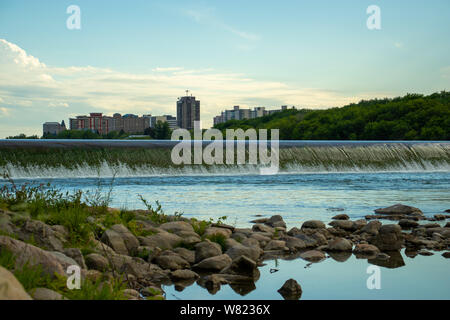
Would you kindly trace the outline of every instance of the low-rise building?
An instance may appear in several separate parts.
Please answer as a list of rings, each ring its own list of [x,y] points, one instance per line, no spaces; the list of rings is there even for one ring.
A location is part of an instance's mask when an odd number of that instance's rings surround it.
[[[64,120],[63,119],[61,123],[55,122],[45,122],[43,125],[43,135],[57,135],[61,132],[65,130],[66,130],[66,128]]]

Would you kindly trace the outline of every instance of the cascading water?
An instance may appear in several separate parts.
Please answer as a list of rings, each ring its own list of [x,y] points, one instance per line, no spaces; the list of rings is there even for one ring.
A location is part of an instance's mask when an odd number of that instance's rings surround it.
[[[17,179],[26,178],[103,177],[137,177],[171,175],[248,175],[259,174],[261,166],[248,164],[236,165],[217,164],[213,165],[174,165],[170,156],[173,143],[156,147],[145,147],[145,143],[141,145],[123,143],[119,146],[113,144],[92,146],[93,142],[84,142],[89,147],[83,148],[83,142],[78,141],[76,146],[66,141],[63,145],[47,140],[48,147],[42,147],[43,142],[37,147],[33,145],[11,147],[3,140],[0,144],[0,172],[8,173],[10,177]],[[318,142],[291,141],[280,144],[280,174],[359,172],[428,172],[435,171],[446,172],[450,171],[450,143],[446,142],[403,142]],[[248,149],[246,155],[248,160]]]

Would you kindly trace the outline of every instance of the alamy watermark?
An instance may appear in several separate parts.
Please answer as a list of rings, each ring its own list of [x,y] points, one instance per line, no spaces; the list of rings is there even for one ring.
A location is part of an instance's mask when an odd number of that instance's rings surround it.
[[[377,289],[381,289],[381,271],[380,267],[372,265],[370,265],[369,267],[368,265],[366,272],[367,274],[371,274],[368,278],[366,282],[366,285],[369,290]]]
[[[81,10],[79,6],[75,5],[71,5],[66,9],[66,13],[71,15],[67,18],[66,23],[66,25],[67,29],[72,30],[80,30],[81,28]]]
[[[226,141],[221,131],[217,129],[208,129],[203,133],[200,121],[195,121],[194,126],[194,140],[191,139],[191,133],[185,129],[177,129],[173,131],[171,139],[176,140],[183,139],[172,149],[171,156],[172,163],[176,165],[199,165],[203,164],[212,165],[242,165],[246,164],[255,165],[261,165],[260,170],[260,174],[274,174],[278,173],[279,167],[279,129],[270,129],[270,142],[268,139],[267,129],[261,129],[257,131],[254,129],[249,129],[245,131],[241,129],[226,129]],[[204,149],[203,147],[203,141],[211,141]],[[246,156],[248,153],[248,160]]]

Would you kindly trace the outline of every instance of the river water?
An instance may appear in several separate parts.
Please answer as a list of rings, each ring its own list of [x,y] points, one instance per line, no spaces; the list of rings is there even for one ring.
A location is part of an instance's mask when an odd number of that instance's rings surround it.
[[[54,177],[37,176],[17,177],[17,182],[49,183],[63,190],[93,190],[99,188],[106,193],[112,184],[112,206],[120,208],[145,208],[139,199],[140,194],[151,203],[158,200],[166,213],[182,212],[184,217],[193,217],[208,220],[226,216],[225,223],[241,227],[250,227],[253,219],[279,214],[285,219],[288,228],[299,227],[306,220],[317,219],[328,223],[336,213],[346,213],[354,220],[373,213],[375,209],[401,203],[420,208],[428,217],[450,208],[450,172],[447,157],[442,165],[429,167],[416,165],[400,170],[396,167],[379,170],[323,170],[288,170],[275,175],[258,175],[253,170],[238,172],[196,172],[132,175],[113,178],[106,176],[80,178],[79,171],[60,172]],[[368,290],[366,283],[368,276],[367,267],[380,263],[350,256],[343,262],[338,262],[331,257],[320,263],[310,265],[302,259],[264,261],[266,265],[260,268],[261,276],[253,288],[234,288],[227,285],[214,294],[195,284],[181,290],[172,286],[164,286],[168,299],[283,299],[276,291],[288,278],[295,278],[303,288],[303,299],[450,299],[450,260],[441,256],[441,252],[435,252],[433,256],[409,258],[402,253],[400,257],[395,257],[393,263],[381,267],[381,289]],[[273,273],[269,271],[275,268],[280,271]]]

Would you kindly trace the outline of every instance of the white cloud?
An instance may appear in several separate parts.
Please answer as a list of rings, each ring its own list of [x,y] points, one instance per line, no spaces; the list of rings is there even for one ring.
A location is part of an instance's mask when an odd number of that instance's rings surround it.
[[[4,107],[0,107],[0,117],[5,117],[9,116],[10,112],[8,111],[10,110]]]
[[[188,89],[201,100],[201,116],[204,126],[212,126],[212,118],[224,109],[235,105],[277,107],[284,104],[302,107],[319,108],[342,105],[359,100],[367,96],[351,96],[332,91],[313,88],[298,88],[282,82],[257,80],[240,73],[221,72],[213,69],[188,70],[180,67],[156,68],[152,73],[142,74],[127,73],[93,66],[79,67],[58,67],[48,66],[15,45],[4,40],[0,40],[0,70],[9,70],[0,74],[0,96],[3,102],[2,114],[6,115],[16,107],[26,107],[30,110],[34,110],[38,116],[31,119],[28,124],[38,131],[44,121],[60,121],[62,116],[67,117],[91,110],[110,114],[114,112],[144,114],[176,114],[176,99]],[[80,105],[84,108],[81,112]]]

